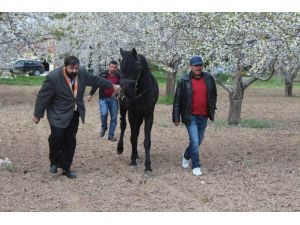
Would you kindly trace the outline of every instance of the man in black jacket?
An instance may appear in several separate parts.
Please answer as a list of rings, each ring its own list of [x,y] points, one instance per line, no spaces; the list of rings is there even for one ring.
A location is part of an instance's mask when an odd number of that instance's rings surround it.
[[[115,135],[114,135],[117,124],[117,119],[118,111],[119,107],[118,100],[114,95],[113,89],[107,89],[99,88],[99,105],[101,122],[100,137],[104,136],[107,129],[107,125],[108,111],[110,114],[110,123],[108,135],[108,140],[112,141],[116,141]],[[118,64],[116,61],[112,60],[109,64],[109,70],[104,71],[104,72],[99,74],[101,78],[102,77],[106,79],[111,81],[114,84],[119,84],[120,82],[120,76],[118,72]],[[98,87],[97,86],[93,86],[90,91],[88,98],[89,103],[92,99],[93,94],[95,93]]]
[[[209,73],[203,72],[203,62],[202,58],[198,56],[193,56],[190,61],[190,67],[191,71],[185,75],[178,81],[173,106],[173,111],[172,115],[174,124],[178,127],[181,118],[187,129],[190,142],[183,155],[182,166],[185,170],[189,168],[189,161],[191,158],[192,164],[192,171],[195,176],[199,176],[202,175],[199,157],[199,147],[204,137],[204,133],[207,125],[207,120],[208,118],[213,121],[216,107],[217,91],[214,79]]]
[[[113,88],[114,92],[119,92],[120,86],[100,77],[91,75],[86,71],[84,67],[79,67],[79,60],[74,56],[68,56],[64,62],[64,66],[55,69],[48,74],[37,96],[35,106],[33,117],[34,123],[39,124],[40,118],[44,117],[45,110],[47,110],[47,116],[51,129],[51,133],[48,140],[50,152],[49,156],[51,165],[50,163],[49,173],[57,173],[57,168],[63,168],[63,175],[65,175],[69,178],[76,178],[76,174],[70,170],[76,146],[76,135],[78,130],[79,120],[79,116],[84,124],[85,114],[85,110],[83,98],[86,86],[97,86],[103,88]]]

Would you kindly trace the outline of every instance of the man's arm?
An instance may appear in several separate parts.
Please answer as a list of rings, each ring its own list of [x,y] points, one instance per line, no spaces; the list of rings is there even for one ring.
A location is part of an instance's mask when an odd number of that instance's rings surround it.
[[[89,95],[92,96],[96,91],[98,87],[96,86],[92,86],[91,91],[90,89]]]
[[[48,105],[55,93],[55,91],[53,87],[53,85],[49,76],[48,74],[39,92],[38,93],[35,104],[35,107],[33,115],[34,116],[33,120],[36,124],[39,122],[40,118],[43,118],[44,116],[45,111]]]
[[[177,126],[179,125],[180,119],[180,106],[181,90],[181,82],[180,79],[177,83],[175,95],[173,105],[173,110],[172,115],[173,123]]]
[[[215,101],[215,105],[217,103],[217,90],[215,81],[213,78],[213,87],[215,95],[214,94]],[[216,106],[215,107],[215,109],[217,109]]]
[[[211,80],[213,93],[213,97],[215,109],[218,109],[216,108],[217,98],[217,90],[215,80],[213,76],[211,76]]]
[[[112,82],[108,80],[101,77],[102,76],[97,76],[91,75],[91,74],[87,72],[85,68],[81,68],[83,72],[84,74],[85,72],[86,81],[86,85],[89,86],[95,87],[96,89],[98,88],[102,88],[106,89],[108,88],[112,88]]]
[[[97,86],[92,86],[91,90],[90,91],[88,96],[87,97],[88,102],[91,102],[93,95],[96,91],[98,88]],[[100,74],[99,75],[100,77]]]
[[[86,85],[89,86],[96,86],[96,87],[105,89],[114,88],[112,89],[116,92],[119,92],[120,90],[120,86],[118,85],[113,84],[112,82],[106,79],[101,77],[102,76],[94,76],[90,74],[84,69],[83,70],[86,74]]]

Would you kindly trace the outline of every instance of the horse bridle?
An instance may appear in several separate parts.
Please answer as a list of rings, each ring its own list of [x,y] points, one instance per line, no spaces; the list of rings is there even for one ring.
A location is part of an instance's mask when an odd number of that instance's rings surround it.
[[[136,61],[138,65],[138,74],[136,79],[135,80],[133,79],[124,79],[126,78],[121,79],[120,84],[121,86],[122,84],[123,83],[124,83],[124,87],[123,89],[126,96],[126,82],[135,83],[135,94],[136,94],[137,88],[138,83],[141,76],[142,66],[142,65],[139,55],[136,57],[138,57],[137,61]],[[135,95],[135,97],[136,99],[142,96],[147,90],[147,89],[145,90],[141,93],[138,95]],[[127,95],[126,97],[128,97]]]

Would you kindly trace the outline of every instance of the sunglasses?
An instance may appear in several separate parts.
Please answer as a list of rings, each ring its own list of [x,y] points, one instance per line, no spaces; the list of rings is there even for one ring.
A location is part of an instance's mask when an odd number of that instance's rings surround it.
[[[198,64],[193,66],[197,67],[201,66],[202,68],[203,64]]]

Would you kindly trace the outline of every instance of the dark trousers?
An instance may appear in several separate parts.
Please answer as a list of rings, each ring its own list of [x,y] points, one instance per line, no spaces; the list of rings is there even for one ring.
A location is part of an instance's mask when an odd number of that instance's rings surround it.
[[[76,135],[78,130],[79,120],[79,115],[78,111],[74,111],[73,117],[69,124],[67,128],[61,128],[50,125],[51,131],[51,133],[48,139],[49,143],[49,148],[50,150],[49,157],[51,164],[51,165],[55,165],[59,168],[63,168],[63,170],[68,171],[70,171],[70,169],[75,151],[76,145]]]

